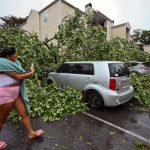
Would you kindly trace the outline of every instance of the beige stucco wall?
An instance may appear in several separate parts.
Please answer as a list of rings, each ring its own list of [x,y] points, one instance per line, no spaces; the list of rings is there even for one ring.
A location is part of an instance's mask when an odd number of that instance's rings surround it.
[[[58,24],[59,26],[62,22],[63,18],[69,15],[73,15],[75,9],[62,2],[61,4],[60,1],[58,1],[45,10],[40,13],[39,15],[39,13],[35,11],[31,11],[31,12],[27,20],[27,21],[21,28],[27,31],[33,33],[31,32],[36,32],[38,35],[40,40],[44,41],[45,39],[45,35],[47,32],[49,39],[53,37],[58,31]],[[45,17],[46,15],[48,18],[46,22],[44,21]]]
[[[21,27],[21,29],[27,30],[27,23],[24,23]]]
[[[70,7],[64,3],[62,3],[62,19],[65,17],[69,15],[70,16],[72,16],[74,13],[75,9],[74,9],[71,7]]]
[[[150,53],[150,45],[144,45],[144,51]]]
[[[125,39],[129,42],[130,42],[130,26],[129,28],[128,23],[126,27],[126,25],[119,26],[112,28],[112,37],[111,38],[113,39],[117,37],[119,37]]]
[[[40,40],[44,41],[45,37],[45,33],[48,33],[48,37],[50,38],[54,36],[54,35],[58,30],[58,25],[57,27],[58,22],[57,15],[58,17],[57,8],[57,3],[54,4],[50,7],[42,12],[41,14],[40,12],[40,33],[41,37],[40,35]],[[48,19],[47,22],[44,22],[44,16],[47,15],[48,15]]]
[[[58,26],[61,22],[61,21],[65,16],[72,15],[74,13],[74,9],[63,3],[61,3],[61,7],[59,2],[57,2],[50,7],[41,13],[40,14],[40,35],[41,35],[40,39],[44,41],[45,37],[45,33],[48,33],[48,37],[51,38],[58,32]],[[46,24],[44,21],[44,15],[47,14],[48,14],[48,20]]]
[[[107,20],[104,25],[107,29],[107,37],[106,38],[108,41],[111,40],[112,30],[111,31],[112,23],[112,22],[108,20]]]
[[[126,27],[124,26],[119,26],[121,27],[112,28],[112,39],[117,37],[118,35],[118,37],[126,39]]]
[[[35,11],[31,11],[26,23],[27,24],[24,24],[21,28],[31,33],[33,32],[38,34],[38,36],[40,36],[39,31],[39,13]]]

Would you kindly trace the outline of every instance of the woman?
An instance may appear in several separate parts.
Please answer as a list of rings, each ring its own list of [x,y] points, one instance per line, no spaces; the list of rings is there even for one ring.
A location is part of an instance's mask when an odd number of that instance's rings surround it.
[[[41,130],[34,131],[32,128],[30,120],[28,115],[27,112],[27,110],[31,109],[29,107],[29,103],[26,91],[25,82],[24,78],[25,79],[32,76],[35,72],[35,69],[31,67],[29,72],[25,72],[25,71],[21,66],[19,62],[18,60],[17,62],[17,56],[15,48],[2,48],[4,49],[0,49],[0,130],[1,130],[4,123],[7,118],[7,117],[12,109],[13,108],[15,108],[19,114],[26,129],[28,133],[28,137],[29,139],[33,139],[43,134],[45,132]],[[1,141],[0,142],[0,149],[3,149],[7,145],[5,142]]]

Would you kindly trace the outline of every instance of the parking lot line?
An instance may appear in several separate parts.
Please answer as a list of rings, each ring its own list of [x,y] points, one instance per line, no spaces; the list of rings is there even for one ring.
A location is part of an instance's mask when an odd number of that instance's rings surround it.
[[[103,119],[97,117],[91,114],[84,112],[82,113],[92,118],[104,123],[112,127],[122,131],[137,138],[149,144],[150,144],[150,140],[143,137],[132,132],[121,127],[114,124]]]

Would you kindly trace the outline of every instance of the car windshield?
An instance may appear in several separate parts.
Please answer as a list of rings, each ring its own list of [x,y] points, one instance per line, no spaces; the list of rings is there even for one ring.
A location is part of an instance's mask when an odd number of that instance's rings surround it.
[[[109,65],[109,69],[111,78],[112,77],[118,77],[125,76],[129,76],[129,74],[128,65],[124,63],[112,63],[110,64]]]

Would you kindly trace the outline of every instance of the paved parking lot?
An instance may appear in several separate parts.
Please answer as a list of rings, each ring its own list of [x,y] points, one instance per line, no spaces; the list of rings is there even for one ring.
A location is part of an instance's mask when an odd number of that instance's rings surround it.
[[[143,142],[149,146],[150,132],[150,113],[145,113],[139,112],[128,109],[127,105],[117,107],[113,108],[105,108],[99,111],[95,111],[91,110],[86,114],[82,113],[79,113],[73,116],[57,121],[46,123],[39,118],[32,120],[35,129],[41,128],[45,130],[45,134],[40,138],[30,141],[27,138],[26,132],[22,125],[16,125],[11,123],[6,123],[0,135],[0,139],[5,141],[9,144],[6,150],[136,150],[134,143],[138,141]],[[119,127],[125,130],[119,130],[121,129],[115,127]],[[133,136],[131,133],[139,136]]]

